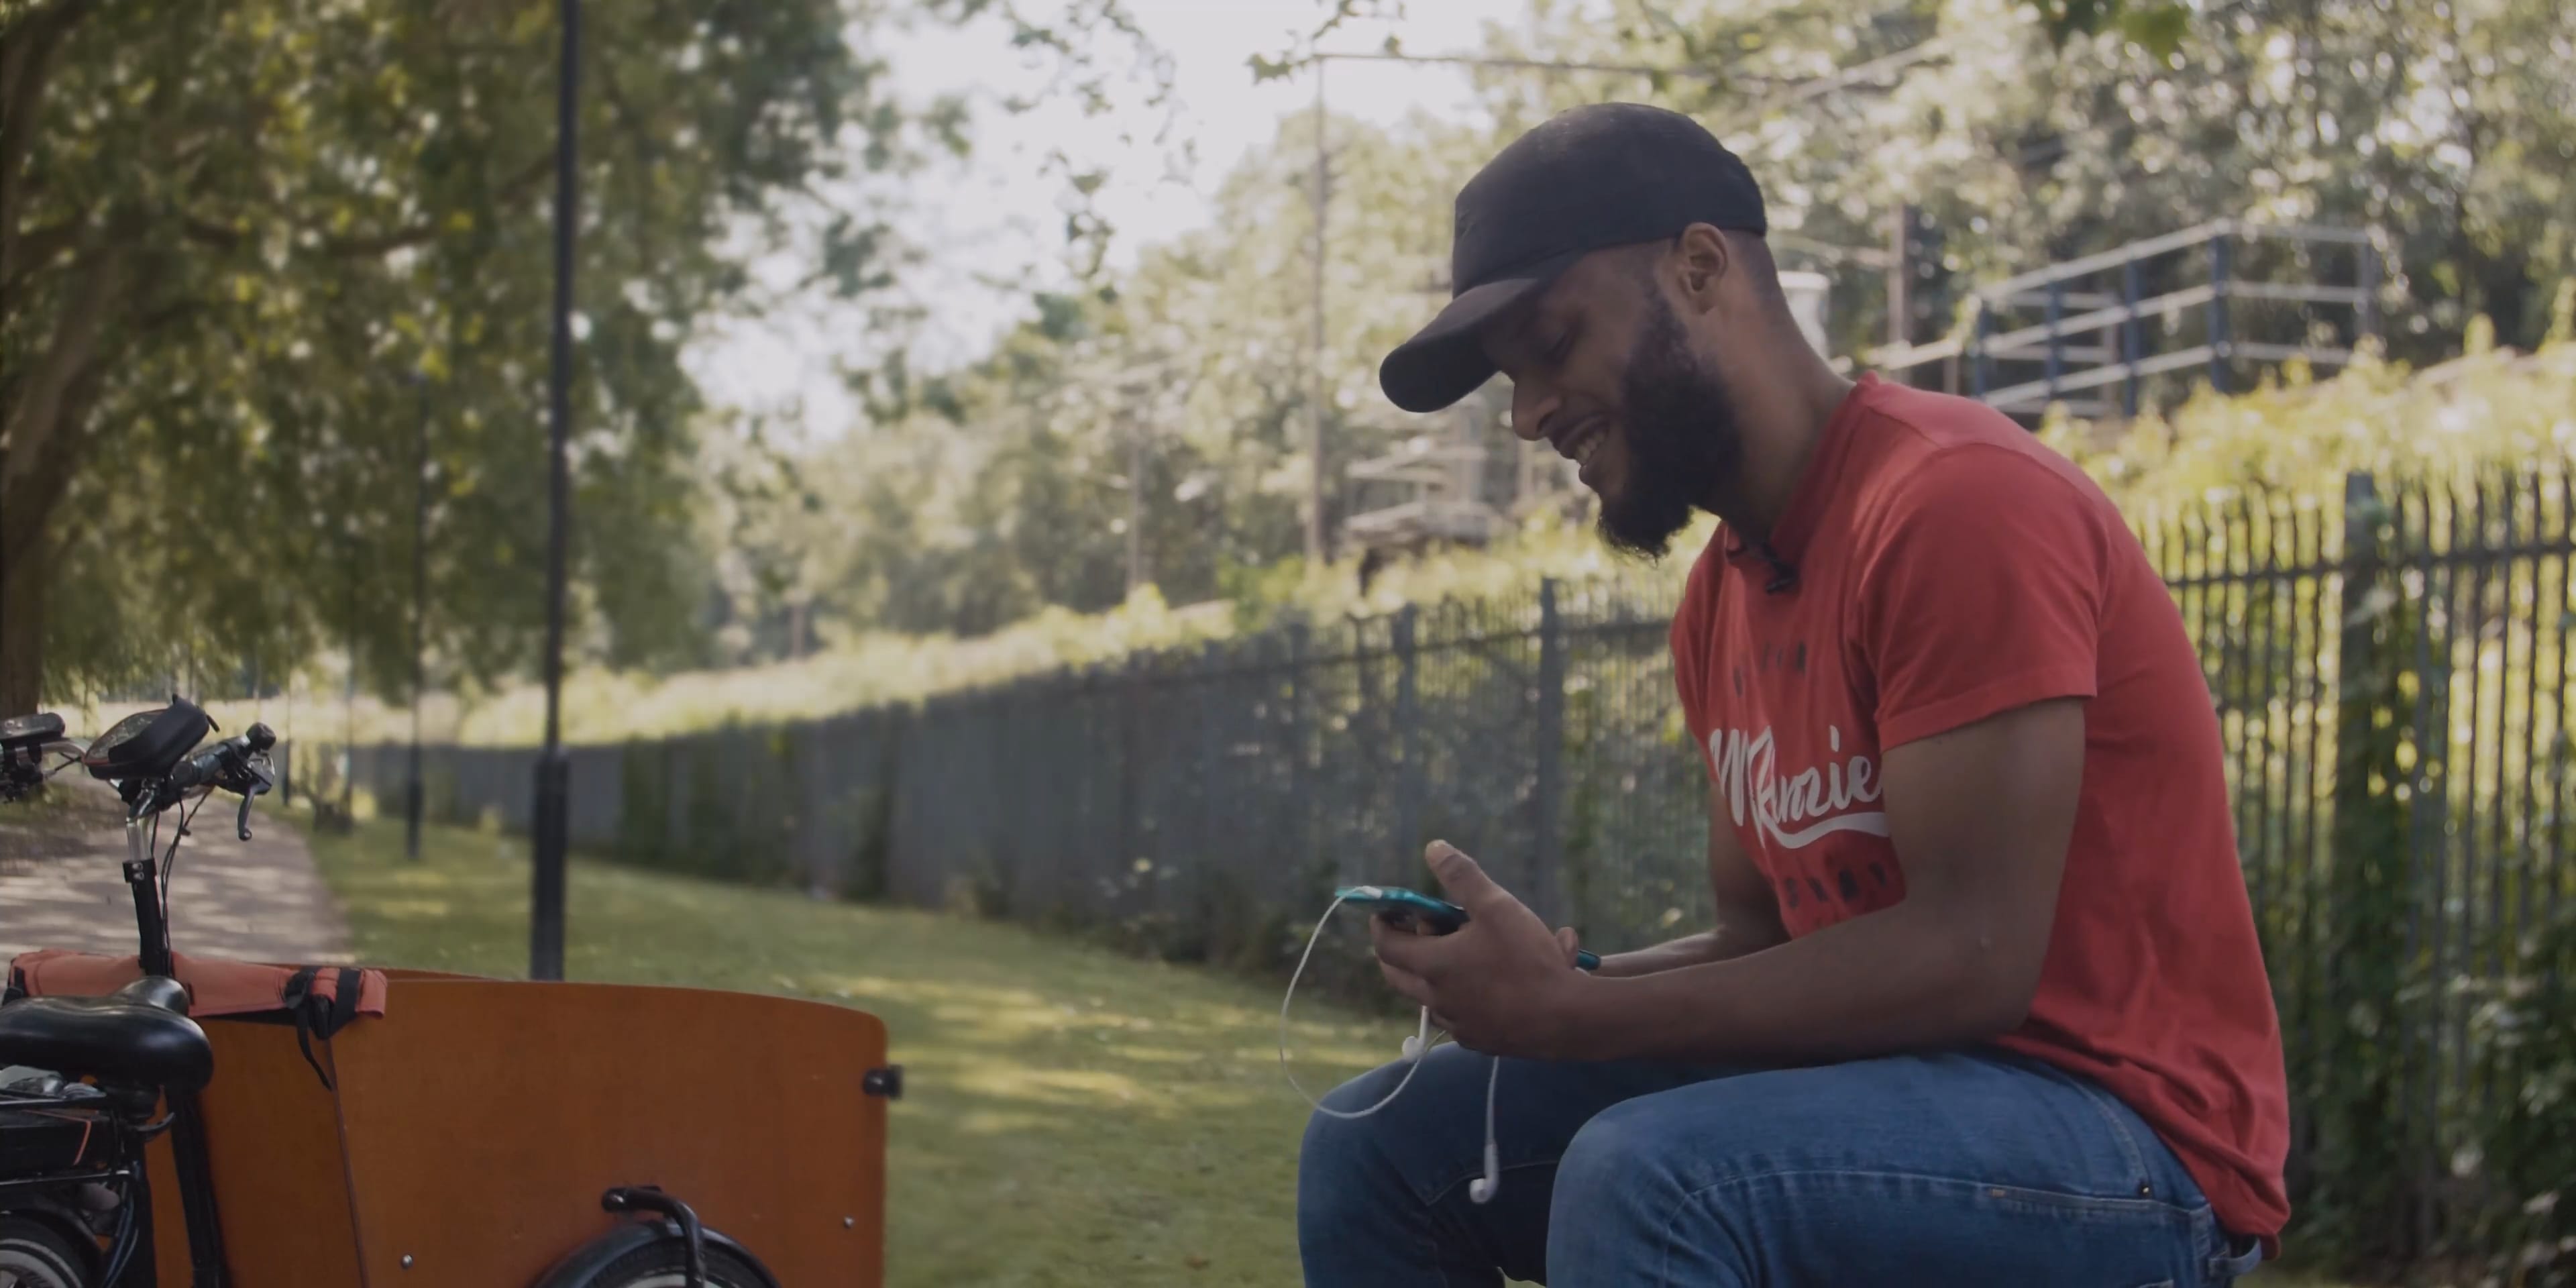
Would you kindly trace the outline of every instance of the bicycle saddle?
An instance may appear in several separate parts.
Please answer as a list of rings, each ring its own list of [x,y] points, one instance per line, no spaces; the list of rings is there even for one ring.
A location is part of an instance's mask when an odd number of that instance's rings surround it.
[[[58,714],[50,713],[34,713],[0,720],[0,744],[42,744],[60,739],[66,726]]]
[[[0,1065],[26,1065],[126,1086],[156,1087],[175,1095],[202,1090],[213,1075],[213,1051],[202,1029],[186,1015],[186,992],[175,980],[145,976],[104,997],[43,997],[26,999],[0,1007]]]

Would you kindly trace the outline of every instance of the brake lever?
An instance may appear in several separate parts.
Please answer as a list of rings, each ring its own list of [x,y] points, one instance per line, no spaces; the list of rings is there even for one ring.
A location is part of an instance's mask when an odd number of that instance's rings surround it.
[[[272,790],[274,783],[264,765],[264,757],[252,756],[244,759],[242,766],[246,780],[242,785],[240,806],[237,816],[238,839],[246,842],[253,839],[248,820],[255,797]]]

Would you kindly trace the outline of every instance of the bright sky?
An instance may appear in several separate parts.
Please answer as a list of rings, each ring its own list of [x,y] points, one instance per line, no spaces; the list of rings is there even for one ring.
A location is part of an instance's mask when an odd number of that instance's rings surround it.
[[[912,195],[921,209],[904,223],[932,252],[924,297],[935,302],[919,356],[931,366],[970,358],[1023,312],[1033,281],[1017,277],[1008,291],[981,285],[973,275],[1061,262],[1063,177],[1046,169],[1048,153],[1060,148],[1082,165],[1108,164],[1113,177],[1096,202],[1118,231],[1112,263],[1130,263],[1139,246],[1172,238],[1205,223],[1214,189],[1247,150],[1269,139],[1283,115],[1312,110],[1312,72],[1254,86],[1248,58],[1289,52],[1326,11],[1325,0],[1128,0],[1152,41],[1172,59],[1178,109],[1169,116],[1144,104],[1142,85],[1128,89],[1117,110],[1094,118],[1059,100],[1036,112],[1014,117],[998,106],[1003,94],[1041,88],[1044,62],[1012,52],[997,24],[910,34],[887,52],[907,98],[969,90],[978,96],[972,160],[944,171]],[[810,433],[832,437],[855,424],[855,411],[830,371],[834,356],[855,357],[829,317],[816,315],[739,329],[702,349],[693,365],[718,405],[768,408],[803,399]],[[1327,102],[1334,115],[1391,123],[1418,106],[1456,118],[1476,111],[1459,68],[1337,61],[1328,70]],[[1515,26],[1526,14],[1526,0],[1408,0],[1401,21],[1350,24],[1326,40],[1330,50],[1372,51],[1392,32],[1415,54],[1470,51],[1489,22]],[[1195,145],[1195,166],[1175,175],[1166,164],[1184,137]],[[1175,137],[1155,138],[1169,119]]]

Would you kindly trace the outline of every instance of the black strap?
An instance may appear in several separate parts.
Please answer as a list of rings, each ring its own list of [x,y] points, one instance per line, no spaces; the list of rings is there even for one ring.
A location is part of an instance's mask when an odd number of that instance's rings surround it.
[[[0,987],[0,1004],[18,1001],[28,996],[23,969],[13,964],[9,971],[5,987]]]
[[[325,1038],[334,1037],[356,1017],[361,996],[362,979],[358,971],[340,967],[335,974],[335,996],[324,1033]]]
[[[294,1019],[299,1047],[309,1066],[313,1068],[326,1090],[337,1090],[331,1078],[314,1056],[311,1044],[312,1032],[317,1022],[329,1023],[329,1012],[324,1009],[323,1000],[313,993],[319,967],[307,966],[298,970],[289,980],[282,999],[286,1008]],[[344,983],[341,991],[348,991]]]

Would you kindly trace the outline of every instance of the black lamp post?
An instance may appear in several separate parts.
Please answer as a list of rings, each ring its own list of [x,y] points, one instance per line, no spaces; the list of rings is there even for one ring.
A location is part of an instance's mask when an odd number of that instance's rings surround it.
[[[411,731],[406,798],[406,856],[418,860],[424,807],[421,732],[421,709],[424,683],[425,551],[427,496],[427,444],[430,413],[427,375],[416,371],[413,377],[420,403],[415,445],[415,518],[412,539],[412,577],[411,646],[412,654]]]
[[[531,978],[539,980],[563,979],[567,821],[567,764],[559,738],[566,586],[566,555],[570,505],[567,452],[570,412],[571,315],[577,204],[575,152],[580,0],[560,0],[560,50],[554,251],[555,263],[550,382],[551,426],[549,493],[550,532],[547,559],[547,633],[544,661],[546,708],[544,747],[536,768],[531,921]]]

